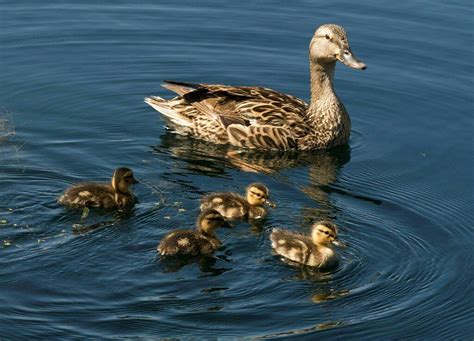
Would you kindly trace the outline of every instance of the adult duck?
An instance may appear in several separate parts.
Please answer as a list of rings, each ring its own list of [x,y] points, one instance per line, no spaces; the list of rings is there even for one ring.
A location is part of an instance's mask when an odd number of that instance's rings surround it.
[[[162,114],[169,128],[182,135],[188,135],[218,144],[230,144],[243,148],[284,150],[293,149],[304,150],[325,149],[348,143],[351,129],[351,121],[344,106],[334,91],[333,81],[336,62],[339,61],[352,68],[365,70],[367,66],[352,54],[345,30],[340,26],[332,24],[324,24],[317,29],[311,41],[309,54],[311,79],[311,103],[307,104],[300,99],[268,88],[243,86],[239,87],[220,85],[198,84],[170,81],[165,81],[163,86],[179,95],[169,101],[157,96],[146,97],[145,102]]]

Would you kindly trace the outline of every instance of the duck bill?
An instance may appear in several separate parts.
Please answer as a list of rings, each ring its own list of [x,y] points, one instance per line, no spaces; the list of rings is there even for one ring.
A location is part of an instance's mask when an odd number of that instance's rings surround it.
[[[232,228],[232,225],[230,224],[226,221],[223,223],[222,223],[221,227],[224,228]]]
[[[367,68],[366,64],[362,62],[362,61],[355,57],[350,49],[346,49],[342,55],[338,58],[342,63],[351,68],[364,70]]]
[[[270,201],[266,200],[265,203],[266,205],[272,208],[276,208],[276,204]]]
[[[141,183],[139,181],[134,178],[133,179],[133,184],[136,184]]]
[[[333,240],[332,243],[334,245],[341,248],[346,248],[346,244],[344,242],[337,240]]]

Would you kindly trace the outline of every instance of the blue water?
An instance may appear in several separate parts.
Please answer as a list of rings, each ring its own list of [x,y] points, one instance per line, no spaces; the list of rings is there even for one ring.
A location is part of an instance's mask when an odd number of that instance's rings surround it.
[[[390,339],[473,339],[474,332],[472,265],[474,261],[473,215],[473,7],[470,1],[271,1],[250,2],[188,1],[105,1],[1,1],[0,66],[2,77],[0,96],[0,339],[109,339],[186,337]],[[171,96],[160,84],[161,79],[240,85],[262,85],[309,100],[308,45],[316,27],[329,21],[345,26],[353,52],[369,66],[363,73],[338,64],[335,88],[352,117],[350,148],[327,152],[280,154],[246,152],[239,158],[260,171],[247,173],[236,160],[227,156],[228,149],[168,133],[157,113],[143,102],[145,95]],[[245,223],[219,233],[226,247],[205,263],[165,264],[157,258],[155,248],[162,236],[173,228],[191,228],[198,213],[198,198],[213,190],[242,190],[252,181],[264,181],[278,207],[257,227]],[[329,217],[340,226],[340,238],[348,244],[338,270],[323,274],[287,265],[271,254],[268,237],[272,226],[307,232],[313,221]],[[128,216],[94,211],[86,217],[58,206],[55,199],[68,185],[85,180],[107,181],[116,166],[130,166],[143,184],[134,188],[140,202]]]

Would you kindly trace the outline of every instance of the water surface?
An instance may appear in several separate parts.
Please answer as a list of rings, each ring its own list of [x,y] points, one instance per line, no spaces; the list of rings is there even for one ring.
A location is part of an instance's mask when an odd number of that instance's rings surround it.
[[[211,336],[247,338],[302,337],[337,337],[343,339],[471,339],[474,335],[472,267],[473,261],[473,66],[473,7],[469,1],[421,1],[402,3],[370,0],[356,5],[349,1],[314,1],[206,2],[182,1],[97,2],[51,1],[46,5],[35,1],[3,1],[0,5],[1,29],[0,159],[0,339],[53,338],[135,338]],[[354,53],[369,65],[365,73],[337,65],[336,89],[349,111],[353,124],[350,147],[327,152],[301,153],[246,153],[230,158],[228,149],[168,133],[156,112],[142,102],[146,95],[171,96],[160,84],[161,79],[270,87],[309,100],[308,45],[316,26],[330,21],[345,26]],[[173,228],[192,227],[198,212],[198,198],[212,190],[241,190],[253,180],[267,183],[277,207],[263,223],[254,226],[244,223],[220,233],[226,247],[209,260],[190,264],[167,264],[158,260],[154,249],[164,234]],[[307,233],[312,222],[326,217],[337,223],[348,248],[341,251],[341,267],[328,274],[289,266],[271,254],[268,237],[272,227],[283,227]],[[107,180],[118,165],[132,167],[143,185],[135,187],[140,202],[129,215],[93,212],[81,220],[81,212],[66,210],[56,204],[57,195],[67,186],[83,180]]]

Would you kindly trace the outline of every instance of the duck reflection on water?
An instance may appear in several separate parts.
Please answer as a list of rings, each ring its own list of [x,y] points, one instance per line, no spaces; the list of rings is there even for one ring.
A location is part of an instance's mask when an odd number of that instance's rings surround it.
[[[217,265],[223,261],[228,263],[232,260],[225,254],[213,255],[215,256],[207,255],[200,255],[192,256],[188,255],[184,256],[182,255],[173,257],[169,257],[163,258],[157,257],[157,261],[165,267],[162,270],[163,273],[171,273],[178,272],[182,269],[188,265],[197,264],[201,273],[201,277],[218,276],[232,269],[233,268],[220,266]]]
[[[277,176],[285,182],[291,181],[285,178],[284,171],[289,169],[307,167],[308,171],[308,180],[298,188],[315,202],[316,206],[302,208],[305,221],[309,223],[327,218],[335,218],[335,214],[338,210],[329,199],[329,194],[334,191],[344,191],[331,187],[335,183],[342,167],[349,162],[351,151],[348,145],[323,151],[275,151],[241,150],[231,146],[214,144],[200,140],[182,136],[171,132],[167,132],[161,136],[161,144],[152,147],[154,153],[170,155],[180,163],[180,167],[193,173],[224,178],[229,177],[229,170],[238,169],[247,172],[260,173]]]
[[[161,144],[152,147],[157,154],[167,154],[187,163],[187,169],[197,173],[210,175],[215,174],[226,174],[226,168],[239,169],[243,171],[267,174],[272,174],[287,169],[305,166],[310,166],[311,173],[314,174],[314,179],[320,185],[327,185],[333,183],[337,177],[338,170],[350,160],[350,146],[343,146],[329,150],[308,152],[300,151],[289,151],[285,152],[271,151],[244,150],[229,146],[218,145],[178,135],[167,131],[161,138]]]

